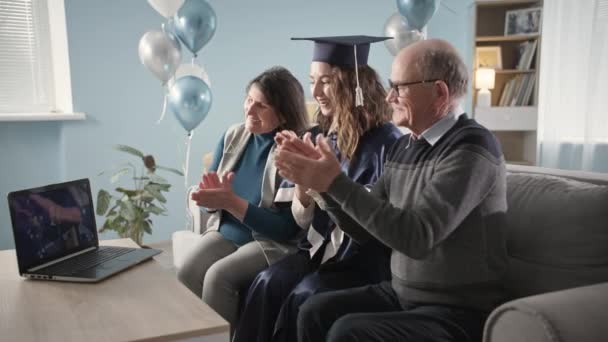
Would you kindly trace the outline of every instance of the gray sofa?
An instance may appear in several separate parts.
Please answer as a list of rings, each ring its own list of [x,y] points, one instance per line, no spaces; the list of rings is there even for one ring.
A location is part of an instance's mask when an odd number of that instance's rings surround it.
[[[484,333],[484,342],[544,341],[565,342],[608,341],[608,174],[597,174],[512,165],[508,165],[507,187],[508,197],[508,237],[507,246],[510,262],[509,270],[505,285],[510,297],[510,301],[495,309],[486,322]],[[184,258],[204,230],[205,217],[201,213],[195,203],[189,200],[189,209],[193,216],[191,230],[175,232],[173,236],[174,260],[176,268],[181,267]]]
[[[484,332],[484,342],[528,341],[561,341],[565,342],[608,341],[608,174],[598,174],[512,165],[508,165],[507,187],[508,205],[508,232],[507,248],[509,256],[509,270],[505,285],[511,300],[494,310],[486,322]]]

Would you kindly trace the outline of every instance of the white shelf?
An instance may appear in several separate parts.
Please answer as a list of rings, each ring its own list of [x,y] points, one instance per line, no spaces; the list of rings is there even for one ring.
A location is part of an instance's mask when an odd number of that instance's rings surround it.
[[[480,36],[476,37],[476,42],[510,42],[525,41],[530,40],[537,39],[541,36],[538,34],[519,34],[521,35],[498,36]]]
[[[512,107],[475,107],[474,112],[474,117],[476,121],[490,130],[495,131],[535,131],[537,127],[537,107],[533,106],[514,106]]]
[[[534,69],[521,70],[517,69],[496,69],[495,72],[497,74],[521,74],[534,73],[537,71]]]
[[[477,6],[484,7],[498,6],[521,5],[530,5],[538,3],[539,0],[477,0],[476,2]]]

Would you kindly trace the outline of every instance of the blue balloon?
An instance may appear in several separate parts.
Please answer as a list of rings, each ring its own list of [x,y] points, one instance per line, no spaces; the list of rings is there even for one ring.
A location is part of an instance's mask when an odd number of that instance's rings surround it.
[[[175,32],[184,45],[195,55],[203,46],[211,40],[215,32],[217,24],[217,20],[215,12],[209,3],[204,0],[186,0],[182,6],[177,12],[174,17],[174,26]]]
[[[401,15],[406,18],[408,26],[413,29],[422,30],[430,20],[437,10],[441,0],[397,0],[397,6]]]
[[[167,99],[167,104],[168,108],[175,116],[185,130],[189,132],[198,126],[206,117],[210,109],[212,102],[212,94],[207,84],[199,78],[192,76],[185,76],[180,78],[170,87]]]

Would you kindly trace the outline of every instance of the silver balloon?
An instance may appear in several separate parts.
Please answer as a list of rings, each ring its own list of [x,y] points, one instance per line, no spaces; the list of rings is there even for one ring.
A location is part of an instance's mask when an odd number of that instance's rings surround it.
[[[157,77],[164,85],[174,74],[181,61],[181,47],[176,37],[170,33],[154,30],[145,33],[140,40],[138,50],[141,63]]]
[[[389,39],[383,42],[393,57],[402,49],[409,45],[418,41],[426,39],[426,27],[421,31],[409,27],[405,19],[397,12],[392,15],[389,18],[386,22],[384,28],[384,35],[390,37],[394,37],[393,39]]]

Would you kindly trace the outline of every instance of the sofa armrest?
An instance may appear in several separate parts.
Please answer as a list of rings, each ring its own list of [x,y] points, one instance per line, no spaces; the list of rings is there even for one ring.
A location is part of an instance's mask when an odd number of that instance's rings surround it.
[[[201,235],[187,230],[182,230],[172,233],[172,241],[173,263],[174,268],[178,271],[182,268],[190,253],[194,248],[201,237]]]
[[[200,208],[191,198],[191,193],[197,190],[199,186],[192,186],[186,190],[186,196],[188,219],[188,225],[185,230],[179,230],[173,233],[172,236],[173,260],[174,266],[177,270],[181,269],[189,253],[194,247],[201,236],[206,230],[207,222],[210,217],[210,214]]]
[[[506,303],[500,306],[493,311],[485,323],[483,342],[532,341],[571,342],[600,341],[605,340],[608,335],[608,318],[606,314],[608,307],[608,282],[594,285],[580,287],[517,299]]]
[[[186,229],[193,232],[197,234],[202,234],[206,230],[207,222],[210,216],[209,213],[205,212],[204,210],[200,210],[200,207],[191,198],[191,193],[197,190],[199,186],[192,186],[186,191],[187,211],[189,217],[189,221],[188,226]]]

